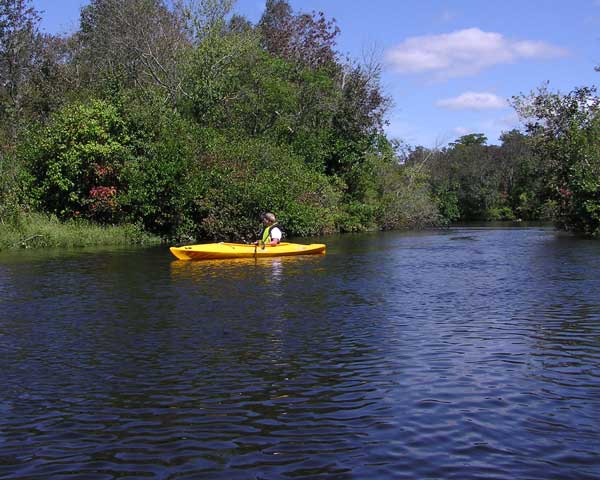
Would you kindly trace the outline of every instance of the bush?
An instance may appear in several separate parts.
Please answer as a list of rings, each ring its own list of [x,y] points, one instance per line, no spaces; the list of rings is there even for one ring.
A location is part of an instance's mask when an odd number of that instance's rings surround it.
[[[451,188],[446,184],[439,184],[435,189],[434,199],[439,211],[441,222],[447,225],[456,221],[461,217],[461,215],[458,196],[456,192],[457,187]]]
[[[597,140],[600,136],[600,101],[595,88],[578,88],[565,95],[548,92],[544,86],[538,92],[526,97],[522,96],[514,99],[515,107],[526,122],[534,150],[543,161],[543,183],[548,195],[546,210],[554,212],[554,219],[558,228],[592,237],[600,237],[600,144]]]
[[[487,213],[487,220],[494,221],[511,221],[516,219],[515,215],[513,211],[512,211],[510,207],[505,206],[503,207],[494,207],[489,209]]]
[[[351,201],[341,205],[336,220],[337,229],[341,232],[363,232],[377,229],[377,225],[375,222],[375,214],[376,206],[356,201]]]
[[[388,172],[382,177],[383,187],[381,198],[381,208],[377,218],[382,229],[422,228],[440,225],[442,219],[437,206],[431,194],[427,173],[425,169],[418,166],[401,166],[389,165],[384,171]]]
[[[29,140],[21,151],[32,177],[32,194],[42,209],[64,219],[82,216],[103,223],[119,221],[121,210],[117,198],[121,188],[120,175],[123,166],[131,156],[131,140],[124,121],[117,107],[101,100],[93,100],[86,103],[76,103],[65,107],[53,115],[48,126],[38,131],[33,128]]]
[[[201,142],[201,131],[178,114],[158,102],[149,102],[145,104],[130,102],[127,108],[128,114],[128,128],[132,132],[135,155],[124,165],[121,175],[123,187],[118,198],[127,220],[131,222],[140,220],[148,231],[170,239],[192,239],[195,234],[195,202],[204,195],[206,188],[202,183],[202,177],[199,172],[203,171],[203,167],[199,162],[199,146]]]
[[[16,157],[11,153],[2,153],[0,150],[0,225],[15,223],[27,208],[25,189],[27,174]]]

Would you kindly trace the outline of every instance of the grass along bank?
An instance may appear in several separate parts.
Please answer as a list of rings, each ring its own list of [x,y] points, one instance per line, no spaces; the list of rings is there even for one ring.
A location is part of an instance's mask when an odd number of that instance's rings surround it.
[[[0,250],[24,248],[59,247],[85,247],[96,246],[144,244],[144,245],[161,243],[160,237],[149,234],[139,227],[131,224],[112,226],[103,226],[80,219],[74,219],[62,222],[55,217],[36,213],[23,215],[15,224],[0,224]]]

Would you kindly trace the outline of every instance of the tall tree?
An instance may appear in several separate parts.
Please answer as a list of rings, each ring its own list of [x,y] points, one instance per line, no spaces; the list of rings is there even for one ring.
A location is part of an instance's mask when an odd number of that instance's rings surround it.
[[[543,215],[542,206],[548,195],[544,186],[543,179],[544,172],[542,163],[539,156],[534,153],[531,146],[530,137],[515,129],[502,133],[500,137],[501,145],[496,151],[495,165],[500,170],[500,185],[501,193],[517,217],[521,219],[530,220],[538,219]]]
[[[543,161],[544,181],[549,196],[555,206],[555,218],[557,226],[562,229],[581,233],[591,236],[600,237],[600,141],[600,99],[595,88],[584,87],[576,89],[566,94],[548,92],[547,85],[527,96],[523,95],[513,98],[513,103],[517,111],[525,122],[533,143],[533,148]]]
[[[183,92],[181,82],[179,64],[189,45],[184,28],[183,20],[168,8],[162,0],[94,0],[81,11],[81,30],[79,34],[80,47],[77,58],[87,75],[88,82],[96,84],[98,77],[107,76],[112,80],[117,80],[128,86],[136,86],[142,88],[157,87],[163,91],[166,99],[174,103]]]
[[[340,31],[336,24],[335,20],[327,20],[322,12],[294,14],[290,5],[286,0],[267,0],[265,11],[258,25],[263,41],[263,46],[269,53],[299,62],[304,65],[314,69],[329,65],[335,62],[336,57],[335,50],[336,38]]]
[[[29,0],[0,0],[0,118],[8,128],[8,137],[14,142],[18,133],[26,100],[26,91],[34,71],[41,37],[38,28],[40,18],[38,12],[31,6]]]
[[[183,21],[190,39],[195,45],[199,45],[208,36],[212,34],[222,34],[226,32],[227,28],[226,17],[232,10],[235,0],[174,0],[174,10]],[[234,25],[239,19],[239,15],[232,18]]]

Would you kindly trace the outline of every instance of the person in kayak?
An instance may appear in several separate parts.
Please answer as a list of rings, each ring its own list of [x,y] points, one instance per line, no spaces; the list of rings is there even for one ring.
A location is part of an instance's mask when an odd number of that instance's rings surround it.
[[[272,213],[265,213],[261,215],[261,217],[263,226],[260,235],[260,239],[253,243],[256,245],[269,246],[273,247],[281,242],[282,235],[282,231],[278,226],[275,215]]]

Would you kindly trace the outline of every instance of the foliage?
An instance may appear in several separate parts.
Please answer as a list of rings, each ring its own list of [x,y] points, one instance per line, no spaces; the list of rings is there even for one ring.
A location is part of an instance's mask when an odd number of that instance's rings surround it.
[[[460,219],[461,213],[457,191],[459,187],[456,184],[452,185],[448,183],[443,183],[431,188],[435,191],[433,195],[440,214],[443,220],[443,223],[448,224],[458,221]]]
[[[210,36],[219,36],[223,34],[227,31],[227,26],[226,17],[232,10],[235,0],[174,0],[175,13],[184,23],[185,29],[190,39],[195,45],[199,45]],[[241,17],[237,15],[237,18],[232,18],[233,22],[230,26],[237,24],[242,26],[244,23]]]
[[[0,123],[8,129],[11,141],[15,141],[18,133],[27,99],[27,87],[35,68],[36,51],[38,51],[40,35],[38,29],[40,18],[38,12],[29,5],[29,0],[0,0]]]
[[[173,103],[183,94],[181,86],[180,63],[190,49],[190,43],[183,30],[184,20],[174,12],[169,9],[163,0],[93,0],[81,10],[81,29],[76,36],[77,44],[77,51],[74,59],[83,83],[97,90],[96,84],[106,82],[116,82],[127,88],[134,87],[145,90],[152,88],[161,90],[165,99]]]
[[[544,204],[547,198],[543,181],[543,165],[541,159],[532,149],[530,139],[524,134],[516,130],[512,130],[502,134],[500,138],[502,143],[495,161],[501,173],[500,182],[501,197],[505,200],[505,208],[509,207],[513,214],[506,214],[505,218],[516,218],[526,220],[545,219]]]
[[[491,159],[491,150],[486,144],[487,139],[482,134],[472,134],[461,137],[444,149],[429,156],[428,164],[431,178],[433,192],[438,200],[440,209],[449,221],[457,219],[457,215],[462,220],[481,220],[487,217],[489,209],[497,206],[499,193],[497,171]]]
[[[437,151],[418,147],[406,150],[383,134],[390,101],[381,88],[381,64],[374,54],[359,63],[341,58],[336,45],[339,28],[321,12],[295,12],[287,0],[268,0],[264,14],[257,25],[232,11],[233,0],[92,0],[82,8],[79,30],[65,38],[39,33],[40,15],[27,0],[0,0],[0,226],[26,236],[23,219],[45,219],[57,229],[86,224],[133,224],[164,239],[184,241],[205,238],[228,240],[254,239],[258,232],[257,218],[262,211],[274,211],[288,236],[343,231],[424,227],[470,220],[533,220],[552,215],[561,228],[600,237],[600,135],[599,101],[594,89],[582,88],[565,95],[549,93],[545,87],[533,94],[515,98],[515,108],[528,121],[526,134],[515,130],[502,134],[500,145],[489,145],[481,133],[466,135]],[[35,232],[27,245],[46,242]],[[37,208],[42,216],[30,216]]]
[[[229,114],[234,112],[245,100],[243,93],[238,94],[238,89],[242,83],[240,79],[256,62],[261,53],[258,48],[258,40],[254,34],[250,33],[232,33],[224,36],[216,35],[210,35],[195,49],[186,68],[184,87],[189,94],[182,104],[182,109],[187,113],[201,126],[217,128],[230,126]]]
[[[513,220],[518,219],[535,220],[543,217],[544,191],[541,181],[541,166],[539,158],[532,150],[527,137],[515,129],[501,135],[501,146],[488,146],[486,137],[481,134],[472,134],[461,137],[447,147],[438,151],[428,151],[422,148],[413,150],[408,158],[410,163],[422,163],[427,165],[430,173],[430,182],[433,194],[437,201],[439,210],[446,222],[480,220]]]
[[[2,152],[0,149],[0,225],[16,223],[27,207],[25,188],[26,172],[20,163],[16,158],[13,152]]]
[[[82,216],[105,223],[118,221],[121,211],[117,198],[120,188],[120,171],[131,154],[130,139],[126,125],[117,107],[104,101],[94,100],[85,104],[78,103],[65,107],[53,115],[48,126],[40,130],[32,131],[29,140],[23,147],[23,154],[28,164],[32,177],[32,191],[41,208],[62,218],[68,218]]]
[[[70,94],[74,76],[73,68],[69,63],[70,55],[70,40],[65,38],[46,34],[38,36],[37,50],[35,57],[35,66],[32,70],[27,85],[27,101],[23,107],[24,117],[30,121],[47,121],[50,115],[66,103]]]
[[[23,73],[18,79],[19,102],[3,102],[2,119],[19,117],[27,128],[21,137],[18,129],[0,131],[1,147],[0,220],[20,230],[20,219],[33,207],[59,229],[84,222],[118,225],[133,224],[164,239],[184,241],[199,239],[235,240],[256,238],[260,212],[274,211],[288,236],[378,229],[422,227],[435,224],[439,219],[427,170],[401,165],[395,146],[384,136],[385,114],[390,104],[380,85],[381,66],[374,58],[363,64],[341,60],[335,46],[339,28],[322,13],[295,12],[285,0],[269,0],[263,19],[255,25],[240,15],[231,15],[232,0],[93,0],[82,8],[79,30],[66,38],[42,35],[37,30],[38,14],[23,0],[0,0],[0,6],[12,8],[20,22],[10,23],[23,35],[18,57]],[[34,236],[27,244],[43,244],[46,233]],[[11,94],[5,83],[0,91],[3,99]],[[0,51],[0,63],[5,60],[7,51]],[[4,22],[3,38],[8,38]]]
[[[403,153],[398,151],[403,147],[396,142],[391,142],[381,135],[376,138],[377,150],[366,157],[362,163],[356,165],[352,173],[354,185],[351,190],[342,182],[342,188],[346,193],[346,201],[342,203],[340,214],[338,220],[338,230],[352,232],[379,229],[398,229],[431,227],[441,224],[442,220],[429,184],[429,173],[423,165],[407,164],[402,161]]]
[[[534,149],[543,161],[544,183],[548,196],[555,208],[557,226],[565,230],[582,233],[589,236],[600,237],[600,141],[600,99],[597,95],[595,88],[578,88],[565,95],[550,92],[544,86],[528,96],[514,97],[514,103],[517,111],[527,122],[527,128],[532,140]]]
[[[331,65],[335,62],[336,56],[334,49],[336,38],[340,31],[334,20],[327,20],[322,12],[309,14],[305,13],[294,14],[290,5],[286,0],[267,0],[264,13],[258,24],[262,39],[263,46],[268,53],[300,64],[311,69],[317,69]]]
[[[398,149],[400,145],[389,143],[384,139],[379,139],[382,144],[381,155],[371,158],[375,165],[378,209],[376,220],[382,229],[421,228],[436,226],[442,222],[438,207],[432,194],[429,179],[429,173],[423,164],[415,164],[399,163]]]
[[[118,199],[127,219],[131,222],[140,221],[147,231],[172,239],[190,239],[194,237],[195,207],[195,199],[204,194],[205,190],[201,183],[201,165],[198,160],[199,131],[195,126],[157,100],[143,105],[131,98],[127,105],[127,124],[132,137],[132,143],[135,153],[123,167],[120,177],[123,187]]]
[[[335,218],[337,231],[345,233],[371,231],[376,229],[375,219],[376,209],[374,206],[357,201],[345,201],[341,206]]]
[[[257,221],[261,212],[272,211],[277,217],[287,235],[309,235],[333,230],[333,217],[339,193],[332,187],[324,175],[311,171],[289,148],[276,146],[264,139],[250,139],[225,137],[219,139],[203,159],[208,190],[199,205],[202,218],[198,235],[219,240],[239,238],[249,240],[255,238],[258,233]]]

